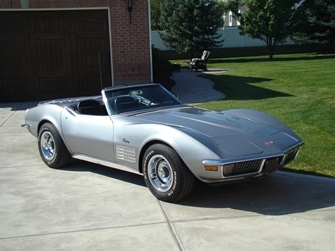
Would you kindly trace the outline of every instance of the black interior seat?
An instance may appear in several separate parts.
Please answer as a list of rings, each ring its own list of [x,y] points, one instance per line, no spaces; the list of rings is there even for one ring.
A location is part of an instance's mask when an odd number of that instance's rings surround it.
[[[77,106],[77,110],[80,114],[93,115],[107,115],[107,112],[104,105],[100,104],[100,102],[96,100],[90,99],[88,100],[83,100],[79,102]]]
[[[135,110],[140,107],[139,101],[130,96],[120,96],[115,99],[115,104],[116,114],[122,113],[124,112],[131,111]]]

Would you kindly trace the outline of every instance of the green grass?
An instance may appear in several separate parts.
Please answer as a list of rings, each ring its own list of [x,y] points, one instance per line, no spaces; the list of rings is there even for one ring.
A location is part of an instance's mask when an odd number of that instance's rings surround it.
[[[211,79],[215,84],[214,88],[222,92],[227,96],[224,100],[200,104],[197,106],[213,110],[223,110],[237,108],[244,108],[260,110],[275,116],[286,124],[292,129],[303,139],[305,143],[297,159],[286,167],[291,170],[335,177],[335,55],[296,54],[294,55],[281,55],[275,56],[274,60],[270,61],[265,57],[234,58],[224,59],[211,59],[208,68],[229,70],[219,74],[205,74],[200,76]]]

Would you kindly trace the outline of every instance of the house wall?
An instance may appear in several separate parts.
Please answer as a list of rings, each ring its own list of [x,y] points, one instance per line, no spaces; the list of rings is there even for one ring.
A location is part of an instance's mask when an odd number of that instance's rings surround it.
[[[133,10],[131,14],[131,24],[129,14],[125,6],[125,1],[121,0],[113,0],[111,8],[111,19],[112,41],[112,52],[114,71],[114,77],[117,84],[145,82],[151,82],[151,71],[150,60],[151,46],[149,37],[149,27],[148,4],[147,0],[134,0]]]
[[[111,53],[112,85],[123,85],[127,84],[152,82],[151,61],[151,50],[149,28],[148,0],[134,0],[131,15],[131,20],[124,0],[7,0],[5,1],[0,1],[0,11],[20,10],[24,11],[35,10],[45,11],[49,10],[80,9],[109,8],[109,17]]]

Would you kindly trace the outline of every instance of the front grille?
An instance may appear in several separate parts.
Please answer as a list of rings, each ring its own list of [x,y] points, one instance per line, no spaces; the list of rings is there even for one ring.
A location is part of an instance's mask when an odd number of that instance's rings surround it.
[[[259,160],[255,160],[243,162],[236,163],[235,162],[234,167],[230,175],[231,176],[240,175],[244,174],[255,173],[259,172],[262,166],[263,160],[261,159]]]
[[[298,155],[299,149],[297,149],[295,150],[290,152],[284,156],[282,161],[281,163],[283,166],[287,164],[296,158],[297,153]]]

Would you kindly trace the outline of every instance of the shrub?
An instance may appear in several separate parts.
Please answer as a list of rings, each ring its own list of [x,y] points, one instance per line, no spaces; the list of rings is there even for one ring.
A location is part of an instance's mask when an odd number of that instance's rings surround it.
[[[172,74],[172,69],[173,71],[172,65],[162,54],[160,50],[152,46],[152,50],[153,70],[153,81],[162,85],[167,89],[170,91],[175,84],[175,81],[171,79],[170,78]]]

